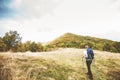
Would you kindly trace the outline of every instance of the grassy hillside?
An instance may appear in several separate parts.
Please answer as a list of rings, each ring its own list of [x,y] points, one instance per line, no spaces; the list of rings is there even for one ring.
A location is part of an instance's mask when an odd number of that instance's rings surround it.
[[[85,62],[85,58],[84,60],[84,64],[82,61],[81,56],[83,53],[84,49],[65,48],[65,49],[62,48],[58,49],[59,50],[48,52],[41,52],[33,53],[29,52],[23,53],[9,53],[11,52],[4,53],[0,53],[0,80],[39,80],[89,80],[87,76],[85,74],[87,71]],[[92,67],[92,71],[94,78],[94,80],[119,80],[120,78],[120,62],[119,64],[120,58],[120,54],[116,54],[108,52],[98,51],[94,51],[95,53],[95,61],[93,61]]]
[[[67,33],[63,35],[51,42],[46,46],[49,48],[64,47],[65,49],[65,47],[80,48],[84,48],[85,45],[88,44],[94,49],[97,50],[105,51],[116,52],[120,53],[120,42],[113,41],[105,39],[96,38],[96,37],[85,36],[77,35],[71,33]]]

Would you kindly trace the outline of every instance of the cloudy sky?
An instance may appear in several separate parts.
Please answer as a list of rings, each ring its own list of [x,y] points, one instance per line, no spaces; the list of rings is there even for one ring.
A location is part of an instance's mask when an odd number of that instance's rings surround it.
[[[39,42],[45,42],[50,41],[62,35],[67,32],[76,33],[74,34],[83,35],[92,36],[100,38],[110,39],[111,40],[120,41],[120,0],[0,0],[0,36],[4,36],[5,32],[7,32],[10,30],[16,30],[19,32],[22,37],[22,41],[24,42],[28,40]]]

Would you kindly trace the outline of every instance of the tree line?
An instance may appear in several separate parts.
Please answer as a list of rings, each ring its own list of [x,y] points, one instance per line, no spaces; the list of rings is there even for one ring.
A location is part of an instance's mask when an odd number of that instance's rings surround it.
[[[3,37],[0,37],[0,52],[12,51],[15,52],[24,52],[28,51],[35,52],[50,51],[55,49],[58,48],[62,47],[65,48],[85,48],[83,47],[87,44],[92,48],[96,50],[106,51],[120,53],[120,42],[104,39],[102,39],[94,37],[86,36],[76,35],[71,33],[67,33],[54,40],[48,44],[44,46],[39,42],[37,43],[33,41],[34,42],[30,41],[26,41],[25,43],[22,43],[22,38],[17,31],[9,31],[8,33],[7,31]]]
[[[18,32],[16,31],[9,31],[8,33],[7,31],[3,37],[0,37],[0,52],[12,51],[13,52],[21,52],[30,51],[35,52],[39,52],[43,51],[43,47],[41,43],[31,42],[32,41],[27,41],[24,43],[22,43],[21,39],[22,41],[22,38]]]

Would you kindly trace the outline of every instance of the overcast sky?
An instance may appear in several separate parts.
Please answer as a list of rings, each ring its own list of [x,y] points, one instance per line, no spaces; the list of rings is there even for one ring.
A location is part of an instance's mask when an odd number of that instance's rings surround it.
[[[28,40],[39,42],[47,42],[52,40],[67,32],[76,33],[74,34],[83,35],[92,36],[100,38],[110,39],[111,40],[120,41],[120,0],[0,0],[0,36],[4,36],[5,32],[7,32],[10,30],[16,30],[19,32],[22,37],[22,41],[24,42]]]

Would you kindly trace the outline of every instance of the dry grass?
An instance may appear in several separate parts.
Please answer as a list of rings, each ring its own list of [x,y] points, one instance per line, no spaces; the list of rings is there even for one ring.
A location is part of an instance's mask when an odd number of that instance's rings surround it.
[[[13,80],[13,73],[11,69],[11,67],[10,69],[7,65],[7,60],[3,57],[5,56],[0,56],[0,80]]]
[[[89,80],[84,73],[87,72],[85,62],[83,67],[81,56],[83,53],[84,49],[80,49],[68,48],[64,49],[60,48],[59,50],[48,52],[39,52],[33,53],[29,52],[23,53],[9,53],[11,52],[4,53],[0,53],[0,57],[1,63],[0,63],[2,67],[0,69],[2,69],[0,73],[0,80]],[[119,80],[120,78],[120,62],[119,64],[120,58],[120,54],[115,53],[103,52],[99,51],[95,51],[95,61],[92,66],[92,70],[94,77],[95,80]]]

